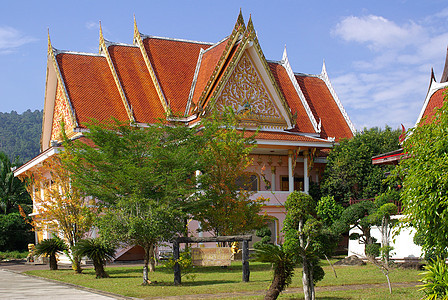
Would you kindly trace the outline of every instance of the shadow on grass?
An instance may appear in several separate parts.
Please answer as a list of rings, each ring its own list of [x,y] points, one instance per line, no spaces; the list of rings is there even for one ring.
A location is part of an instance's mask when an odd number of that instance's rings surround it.
[[[163,281],[155,283],[152,283],[146,286],[152,287],[151,286],[155,287],[158,286],[163,286],[184,287],[191,287],[198,286],[211,285],[228,284],[237,283],[237,281],[227,280],[214,281],[212,280],[203,280],[199,281],[184,281],[179,285],[175,285],[174,282],[169,282]]]
[[[316,297],[316,300],[342,300],[353,299],[350,297],[351,298],[332,297]],[[303,300],[306,298],[302,297],[291,297],[293,298],[288,298],[286,299],[293,300]]]

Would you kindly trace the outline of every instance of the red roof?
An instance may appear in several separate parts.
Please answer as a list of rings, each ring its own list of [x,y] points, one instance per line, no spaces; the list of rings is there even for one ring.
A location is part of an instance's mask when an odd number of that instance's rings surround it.
[[[349,138],[353,137],[353,134],[343,115],[325,82],[321,79],[315,76],[299,75],[295,75],[295,77],[317,122],[321,119],[322,124],[321,129],[322,130],[321,135],[322,138],[335,137],[337,141],[343,138]]]
[[[105,57],[100,56],[66,53],[59,53],[56,57],[69,98],[74,109],[78,124],[83,127],[83,123],[90,122],[91,118],[100,121],[104,121],[109,120],[112,116],[121,121],[125,121],[129,119],[117,87]]]
[[[435,109],[438,108],[442,107],[444,98],[445,96],[444,94],[446,90],[447,89],[444,88],[437,90],[430,98],[424,112],[422,116],[422,119],[426,117],[427,118],[426,122],[430,122],[431,117],[435,115]]]
[[[144,46],[146,50],[169,106],[175,114],[183,114],[187,103],[201,47],[204,50],[212,46],[206,44],[167,39],[155,38],[148,37],[143,40]]]
[[[162,105],[161,100],[158,95],[142,55],[138,47],[114,46],[107,47],[116,71],[127,99],[132,109],[136,122],[143,123],[154,123],[160,118],[164,117],[165,111]]]
[[[225,49],[228,39],[223,40],[223,41],[212,48],[208,49],[203,55],[201,61],[199,70],[196,82],[193,96],[192,101],[195,104],[197,104],[200,97],[216,66],[222,54]]]
[[[268,63],[272,73],[291,110],[292,114],[298,113],[297,114],[296,129],[301,132],[311,133],[315,132],[314,128],[298,95],[285,69],[282,65],[278,63]]]
[[[56,55],[56,60],[62,75],[62,83],[66,90],[79,126],[93,118],[103,122],[114,117],[123,122],[130,119],[126,109],[127,105],[131,110],[132,115],[138,123],[152,123],[165,116],[164,101],[156,91],[159,86],[173,115],[181,116],[186,113],[188,118],[192,112],[185,112],[189,100],[205,109],[210,99],[218,97],[217,92],[233,69],[235,59],[248,44],[241,42],[251,35],[247,32],[243,33],[234,29],[231,36],[214,45],[206,43],[144,36],[142,48],[135,45],[112,44],[106,48],[113,64],[113,69],[108,63],[105,55],[93,55],[69,52],[62,52]],[[352,137],[352,133],[348,124],[325,82],[317,76],[294,75],[317,123],[322,119],[322,132],[319,139],[278,132],[279,128],[269,133],[267,128],[259,134],[259,139],[285,140],[321,142],[328,137],[339,139]],[[285,100],[286,118],[296,114],[296,123],[293,128],[283,128],[290,132],[317,134],[303,104],[283,64],[269,62],[266,72],[273,77]],[[151,76],[141,51],[146,52],[155,75],[156,83]],[[208,84],[210,84],[207,97],[200,99]],[[205,51],[199,63],[199,56],[202,48]],[[125,100],[120,96],[120,88],[124,91]],[[264,66],[264,56],[260,55],[259,58]],[[251,43],[258,43],[255,37]],[[116,71],[118,86],[114,77]],[[195,73],[198,66],[197,75],[195,79]],[[218,73],[212,74],[220,68]]]

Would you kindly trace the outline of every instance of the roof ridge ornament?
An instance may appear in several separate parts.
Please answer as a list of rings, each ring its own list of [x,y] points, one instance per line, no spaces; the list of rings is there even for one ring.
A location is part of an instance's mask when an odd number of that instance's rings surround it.
[[[103,33],[102,29],[101,20],[99,22],[99,54],[107,48]]]
[[[448,80],[448,46],[447,48],[447,52],[446,56],[445,63],[442,75],[440,82],[440,83],[447,82]]]
[[[47,54],[49,54],[53,53],[54,50],[52,46],[50,36],[49,29],[47,26],[47,33],[48,43],[48,47]]]
[[[135,13],[133,17],[134,21],[134,29],[133,42],[134,46],[135,44],[139,45],[141,40],[141,35],[138,29],[137,23],[136,20]]]
[[[288,61],[288,57],[287,53],[286,44],[284,46],[284,50],[282,56],[282,60],[281,58],[280,64],[284,65],[283,64],[287,61]]]
[[[320,76],[319,76],[325,83],[332,96],[344,118],[348,126],[353,134],[355,134],[356,133],[356,129],[350,119],[347,113],[333,87],[329,79],[329,77],[326,69],[325,60],[323,60],[322,72]]]
[[[298,95],[310,121],[316,133],[319,133],[318,124],[314,115],[312,112],[310,107],[299,85],[292,69],[290,65],[288,57],[287,58],[286,45],[285,47],[281,63],[282,67],[283,66],[287,73],[290,80],[293,85],[295,90]]]

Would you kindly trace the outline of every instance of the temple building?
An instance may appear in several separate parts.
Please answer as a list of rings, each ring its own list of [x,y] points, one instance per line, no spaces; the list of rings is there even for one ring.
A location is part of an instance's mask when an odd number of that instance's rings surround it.
[[[330,81],[324,63],[321,73],[316,75],[297,73],[292,70],[285,50],[280,61],[267,60],[264,55],[251,19],[245,24],[241,12],[230,35],[215,43],[210,43],[145,35],[140,32],[134,20],[133,44],[117,43],[106,40],[100,28],[99,53],[82,53],[55,49],[49,39],[44,111],[40,154],[16,170],[15,176],[29,177],[40,168],[42,163],[60,151],[60,123],[64,121],[69,138],[82,138],[86,123],[93,119],[105,121],[113,117],[121,121],[129,121],[141,126],[156,122],[160,118],[169,118],[192,126],[201,117],[229,106],[242,115],[242,125],[249,131],[260,130],[256,138],[258,147],[252,152],[253,164],[248,170],[253,176],[254,199],[260,196],[269,199],[262,211],[269,218],[274,242],[278,242],[285,215],[284,203],[289,193],[297,189],[308,193],[311,185],[319,182],[324,170],[329,150],[341,139],[353,137],[355,130]],[[264,176],[272,183],[267,188],[259,176],[264,165]],[[38,232],[38,239],[47,238],[48,232]],[[192,233],[197,224],[191,221]],[[37,221],[40,215],[33,213]]]

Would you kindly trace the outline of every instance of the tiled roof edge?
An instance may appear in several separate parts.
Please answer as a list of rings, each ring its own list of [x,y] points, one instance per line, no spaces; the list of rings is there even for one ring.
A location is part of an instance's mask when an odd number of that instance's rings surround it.
[[[295,78],[287,56],[286,47],[285,47],[282,59],[281,64],[286,71],[290,80],[294,87],[311,122],[316,133],[320,133],[320,129],[316,120],[302,91],[298,83],[296,78]]]
[[[322,72],[319,76],[325,83],[331,94],[332,94],[333,98],[342,114],[353,135],[356,133],[356,130],[348,115],[343,106],[332,85],[330,81],[326,70],[325,62],[324,60],[322,68]]]
[[[142,39],[150,38],[155,39],[160,39],[173,41],[182,42],[193,43],[197,44],[210,45],[214,45],[214,43],[198,41],[184,39],[172,38],[156,36],[141,34]]]
[[[192,82],[188,99],[184,115],[187,116],[190,110],[191,104],[195,89],[199,72],[201,66],[202,60],[202,58],[205,52],[201,47],[194,75]]]
[[[424,112],[425,112],[431,98],[438,90],[448,87],[448,82],[443,82],[439,83],[434,80],[432,80],[424,103],[417,120],[414,127],[416,127],[421,120],[423,116]]]

